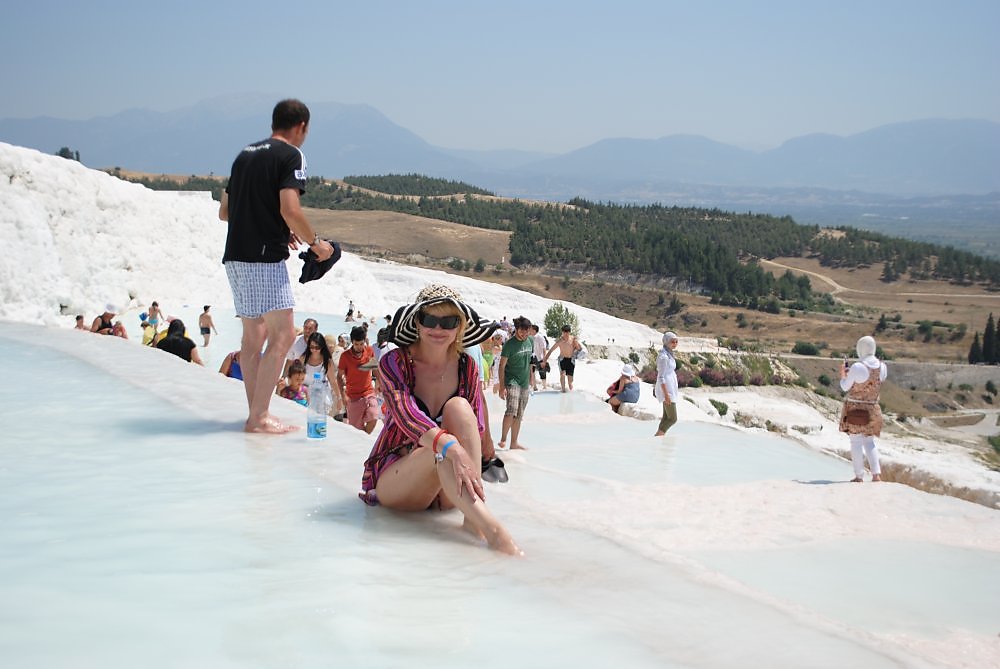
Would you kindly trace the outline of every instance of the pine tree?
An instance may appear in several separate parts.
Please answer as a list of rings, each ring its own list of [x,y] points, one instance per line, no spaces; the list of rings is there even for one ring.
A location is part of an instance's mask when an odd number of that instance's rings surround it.
[[[996,329],[993,314],[990,312],[987,322],[982,341],[982,360],[988,364],[997,364],[997,358]]]
[[[974,334],[974,338],[968,354],[968,360],[969,364],[977,364],[983,362],[983,354],[978,331]]]
[[[889,283],[894,282],[897,277],[895,273],[892,265],[889,261],[885,261],[882,274],[880,278],[882,282]]]

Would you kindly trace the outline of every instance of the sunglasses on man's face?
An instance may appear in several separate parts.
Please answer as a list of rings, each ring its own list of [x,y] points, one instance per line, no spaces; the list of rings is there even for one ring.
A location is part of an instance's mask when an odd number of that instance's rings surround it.
[[[456,315],[440,316],[436,316],[423,312],[419,312],[417,316],[418,323],[427,328],[441,327],[442,329],[449,330],[456,329],[460,322],[460,317]]]

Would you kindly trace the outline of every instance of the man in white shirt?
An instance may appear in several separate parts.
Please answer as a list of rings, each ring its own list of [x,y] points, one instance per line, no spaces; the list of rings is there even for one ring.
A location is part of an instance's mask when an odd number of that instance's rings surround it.
[[[532,390],[538,390],[538,381],[540,378],[542,390],[546,388],[546,377],[548,369],[548,363],[543,361],[546,352],[549,346],[547,338],[539,331],[539,327],[535,324],[532,324],[531,328],[533,340],[533,348],[531,362],[531,386]]]
[[[290,348],[287,354],[283,376],[287,376],[287,370],[293,360],[301,358],[306,353],[308,338],[314,333],[318,331],[318,322],[314,319],[308,318],[304,320],[302,328],[302,334],[297,337]]]

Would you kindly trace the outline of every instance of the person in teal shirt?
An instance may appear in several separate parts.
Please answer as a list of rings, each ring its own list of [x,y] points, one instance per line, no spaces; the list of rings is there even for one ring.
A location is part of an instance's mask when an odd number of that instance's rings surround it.
[[[511,437],[511,449],[526,449],[519,441],[520,427],[530,394],[530,365],[533,349],[533,342],[530,336],[531,321],[522,316],[514,319],[514,335],[503,345],[498,371],[499,397],[507,402],[502,424],[502,436],[497,448],[503,450],[506,446],[508,432]]]

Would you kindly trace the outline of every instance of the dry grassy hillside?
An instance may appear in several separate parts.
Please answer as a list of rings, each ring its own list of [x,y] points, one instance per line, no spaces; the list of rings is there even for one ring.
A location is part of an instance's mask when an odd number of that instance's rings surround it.
[[[669,287],[621,283],[595,276],[566,278],[562,272],[524,271],[505,265],[498,272],[495,267],[508,253],[509,232],[480,229],[392,212],[308,210],[309,216],[323,234],[342,241],[350,251],[446,269],[448,259],[459,258],[474,264],[479,257],[485,260],[489,269],[477,277],[552,298],[568,300],[655,327],[669,327],[694,336],[731,338],[776,352],[789,352],[797,340],[821,345],[824,353],[836,357],[852,350],[858,336],[872,333],[881,314],[899,319],[877,336],[886,351],[897,359],[964,361],[975,330],[981,331],[991,310],[1000,315],[1000,295],[975,286],[965,287],[937,281],[881,283],[878,268],[852,270],[823,268],[815,259],[781,258],[762,263],[776,275],[790,269],[808,274],[815,289],[832,292],[834,298],[847,306],[844,314],[794,313],[770,314],[710,304],[706,297],[689,294],[678,294],[685,307],[679,314],[668,317],[660,300],[672,296]],[[931,340],[925,343],[916,326],[920,320],[940,321],[953,327],[934,327]],[[966,335],[959,336],[959,325],[966,327]]]

